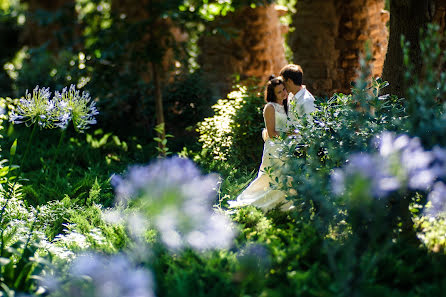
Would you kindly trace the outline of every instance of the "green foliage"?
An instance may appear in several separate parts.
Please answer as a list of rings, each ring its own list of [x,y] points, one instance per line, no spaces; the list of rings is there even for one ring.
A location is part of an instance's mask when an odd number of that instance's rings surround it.
[[[420,31],[420,45],[422,62],[420,62],[423,66],[422,72],[419,76],[414,73],[415,66],[410,61],[409,43],[402,37],[401,41],[404,55],[404,63],[406,68],[405,77],[406,84],[410,87],[406,90],[407,98],[405,102],[408,119],[406,123],[408,131],[412,135],[420,137],[424,145],[431,148],[435,145],[446,146],[444,135],[446,127],[446,118],[445,114],[446,108],[445,102],[446,88],[446,73],[443,68],[446,62],[446,57],[444,53],[441,49],[441,45],[446,40],[446,36],[440,34],[438,25],[429,24],[426,32]]]
[[[24,95],[25,91],[30,89],[30,86],[40,86],[48,87],[53,90],[60,90],[64,87],[73,83],[77,85],[81,80],[82,75],[85,75],[85,70],[78,69],[80,62],[78,56],[74,53],[68,50],[62,51],[56,56],[44,48],[37,49],[31,49],[25,52],[24,59],[13,66],[18,73],[17,77],[14,81],[15,94],[10,94],[11,98],[14,95],[18,97]]]
[[[314,219],[321,229],[327,230],[331,224],[337,225],[333,219],[342,220],[343,216],[333,207],[333,203],[337,203],[338,208],[348,202],[335,202],[330,186],[330,178],[332,170],[343,165],[347,160],[348,156],[354,152],[367,152],[375,150],[370,144],[373,137],[383,131],[392,131],[401,132],[401,123],[405,115],[401,102],[398,98],[391,96],[379,96],[381,89],[387,85],[379,79],[367,82],[370,71],[365,61],[361,62],[363,66],[361,73],[350,95],[336,94],[326,102],[321,102],[318,106],[318,110],[313,113],[313,122],[308,122],[305,117],[301,122],[297,136],[285,139],[284,150],[288,155],[287,165],[283,169],[281,184],[285,185],[287,191],[291,189],[289,197],[307,219]],[[291,176],[291,183],[286,183],[290,178],[286,176]],[[313,215],[316,210],[317,215]]]
[[[159,154],[159,157],[165,157],[171,154],[168,147],[167,146],[167,138],[172,137],[174,136],[170,134],[165,134],[165,127],[164,129],[165,124],[161,123],[155,127],[155,131],[158,133],[159,137],[155,137],[154,140],[158,145],[156,148]]]
[[[165,116],[166,122],[166,130],[176,137],[170,141],[171,150],[176,151],[180,151],[184,146],[188,147],[192,147],[196,146],[196,140],[197,136],[196,129],[196,124],[204,118],[212,114],[211,106],[216,100],[211,96],[212,90],[209,83],[204,76],[198,70],[193,73],[180,75],[172,82],[167,85],[163,91],[163,98],[164,106],[167,107]]]
[[[202,144],[202,148],[201,157],[205,160],[210,163],[214,160],[223,161],[235,167],[246,167],[250,170],[257,168],[260,160],[263,146],[263,141],[261,135],[262,128],[264,127],[262,116],[262,108],[264,104],[263,98],[260,96],[258,87],[237,86],[237,89],[229,94],[227,99],[220,99],[216,104],[212,106],[215,115],[198,124],[199,140]]]
[[[1,232],[0,239],[1,243],[0,248],[0,278],[1,292],[12,292],[16,291],[23,292],[29,292],[35,290],[37,286],[35,282],[34,278],[41,273],[45,259],[36,255],[39,245],[37,244],[38,236],[34,231],[35,223],[35,215],[26,208],[21,200],[21,193],[16,191],[10,191],[6,198],[5,192],[1,193],[0,198],[2,209],[2,213],[0,225]]]
[[[113,193],[108,180],[112,173],[124,170],[128,163],[132,163],[138,160],[146,160],[151,153],[150,147],[142,147],[137,140],[123,141],[117,136],[98,129],[85,134],[80,138],[71,130],[67,131],[64,143],[58,148],[60,137],[59,131],[37,131],[35,138],[39,140],[32,143],[32,153],[28,155],[27,160],[22,166],[22,174],[28,181],[24,183],[23,190],[29,203],[33,205],[43,204],[49,201],[63,199],[65,194],[85,205],[89,199],[107,206],[113,202]],[[5,137],[4,145],[10,145],[15,138],[19,139],[19,147],[16,154],[16,159],[22,159],[24,155],[23,149],[20,149],[20,140],[29,138],[30,131],[24,127],[15,127],[9,129],[10,136]],[[101,192],[96,196],[89,198],[91,195],[90,190],[95,183],[101,187]],[[54,159],[58,156],[57,161]]]
[[[234,281],[233,274],[236,270],[237,261],[233,253],[223,251],[210,254],[209,257],[202,257],[191,251],[180,257],[171,257],[165,254],[161,259],[163,270],[158,270],[157,273],[162,273],[163,277],[159,281],[159,294],[165,296],[225,296],[237,294],[240,289]]]
[[[56,240],[70,250],[84,250],[91,249],[103,251],[109,253],[115,253],[118,251],[123,249],[128,243],[128,237],[124,226],[117,224],[111,224],[104,221],[103,215],[104,209],[99,205],[94,204],[94,205],[88,207],[77,209],[76,207],[72,207],[68,212],[69,216],[65,225],[64,235],[59,236]],[[79,242],[73,241],[71,239],[71,234],[79,234],[83,237],[82,241],[84,244],[79,245]]]
[[[18,19],[20,11],[18,1],[12,1],[16,3],[9,3],[10,1],[0,1],[0,44],[4,45],[0,50],[0,65],[3,67],[0,67],[0,93],[8,92],[12,92],[12,81],[3,65],[13,57],[20,46],[19,43],[19,38],[20,26],[18,23]]]
[[[419,230],[418,236],[419,236],[421,241],[425,244],[428,249],[434,252],[446,254],[446,217],[443,215],[435,218],[425,217],[426,216],[416,217],[415,224]]]
[[[9,191],[0,191],[0,205],[5,211],[1,218],[0,295],[37,294],[38,286],[36,282],[42,272],[50,276],[53,263],[60,265],[66,277],[67,263],[80,252],[94,250],[107,254],[124,253],[153,272],[157,296],[386,296],[442,296],[445,287],[445,218],[430,219],[413,212],[420,242],[412,243],[400,239],[401,220],[386,221],[389,205],[376,203],[365,190],[368,186],[364,180],[356,179],[346,195],[335,197],[330,189],[332,169],[345,165],[352,152],[372,152],[374,148],[370,141],[377,133],[386,130],[409,133],[420,136],[426,145],[445,144],[440,134],[444,127],[442,98],[444,73],[431,71],[437,64],[427,59],[425,78],[415,77],[406,102],[395,97],[378,95],[387,83],[378,79],[368,82],[370,72],[363,61],[361,75],[350,95],[338,94],[323,102],[319,101],[311,123],[305,119],[300,123],[299,135],[284,139],[288,160],[282,169],[288,198],[294,202],[295,209],[288,213],[273,210],[266,214],[252,206],[228,211],[240,232],[230,249],[199,253],[192,250],[171,253],[159,246],[159,233],[152,229],[146,230],[142,238],[135,239],[135,230],[123,223],[111,224],[104,219],[117,208],[104,208],[112,205],[114,194],[110,185],[110,174],[124,171],[129,163],[141,163],[156,155],[153,145],[143,146],[137,138],[119,138],[114,131],[99,129],[80,137],[67,130],[66,141],[56,148],[60,134],[49,131],[38,131],[29,156],[20,168],[23,172],[22,179],[14,179],[13,163],[26,157],[22,145],[32,132],[28,129],[9,127],[1,145],[9,150],[9,155],[0,164],[0,182]],[[118,67],[128,61],[120,39],[130,29],[107,9],[100,11],[95,6],[99,1],[78,1],[83,18],[87,21],[85,54],[62,50],[59,58],[43,54],[40,62],[35,59],[40,53],[31,51],[32,58],[25,60],[25,71],[17,81],[17,86],[26,87],[26,77],[47,82],[49,86],[66,84],[68,76],[80,83],[84,75],[90,79],[89,88],[107,104],[109,120],[121,118],[114,112],[129,115],[139,108],[150,115],[153,110],[150,92],[152,86],[138,79],[140,73],[129,67],[116,75]],[[236,91],[213,106],[215,114],[198,125],[203,150],[196,157],[205,169],[216,168],[228,176],[219,186],[219,206],[224,208],[226,199],[237,195],[255,175],[260,159],[263,142],[261,138],[263,101],[258,88],[239,87]],[[202,78],[192,75],[177,80],[165,90],[167,101],[171,105],[167,117],[179,132],[184,126],[192,127],[199,116],[207,113],[206,102],[209,98]],[[439,55],[434,37],[429,37],[424,45],[433,58]],[[178,191],[152,206],[156,210],[164,204],[174,207]],[[45,60],[49,63],[50,76],[39,78],[36,65],[47,67]],[[164,2],[168,12],[175,12],[179,2]],[[231,6],[251,4],[261,5],[260,1],[233,1]],[[419,193],[417,204],[411,208],[422,208],[423,195]],[[52,59],[66,59],[67,70]],[[153,248],[148,253],[143,252],[144,240]],[[125,131],[132,125],[115,121]],[[152,128],[144,137],[151,139]],[[133,208],[125,208],[124,212],[132,213]],[[418,114],[417,108],[423,109],[424,114]]]
[[[31,292],[36,290],[38,286],[35,280],[47,263],[47,259],[36,256],[36,252],[39,246],[33,242],[31,243],[20,240],[4,249],[2,245],[0,262],[1,260],[0,269],[0,285],[1,287],[0,292],[5,292],[9,296],[13,296],[13,291],[22,292]],[[6,238],[2,238],[3,241]]]

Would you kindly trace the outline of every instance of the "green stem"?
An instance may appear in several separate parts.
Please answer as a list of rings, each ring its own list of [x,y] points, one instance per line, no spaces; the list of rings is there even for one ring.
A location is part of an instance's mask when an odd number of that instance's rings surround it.
[[[64,129],[60,135],[59,140],[54,157],[53,158],[50,166],[44,169],[44,176],[47,172],[47,168],[48,168],[48,172],[53,169],[55,163],[56,163],[58,155],[59,155],[59,150],[62,142],[63,142],[65,134],[66,134],[66,129]],[[58,177],[59,173],[57,170],[57,175]]]
[[[19,173],[21,173],[22,167],[25,161],[29,151],[30,147],[32,141],[34,136],[37,129],[37,125],[35,124],[34,123],[33,129],[30,136],[28,140],[27,146],[23,157],[20,166],[19,171],[20,169]]]
[[[9,163],[8,167],[6,183],[6,188],[8,187],[10,178],[11,168],[13,164],[15,156],[15,154],[11,156],[10,157]]]

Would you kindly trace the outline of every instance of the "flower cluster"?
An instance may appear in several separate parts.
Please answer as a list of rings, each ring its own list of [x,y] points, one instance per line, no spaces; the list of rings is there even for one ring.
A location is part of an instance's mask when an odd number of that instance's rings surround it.
[[[217,175],[202,175],[194,163],[188,159],[174,157],[172,158],[159,160],[148,166],[137,166],[130,168],[125,177],[115,176],[111,179],[119,201],[127,201],[131,199],[132,203],[139,208],[141,212],[151,220],[153,225],[160,233],[162,241],[170,248],[176,250],[188,246],[198,250],[227,247],[231,244],[234,234],[228,218],[224,215],[215,211],[212,206],[215,201],[216,195]]]
[[[57,103],[57,105],[62,107],[63,112],[60,116],[61,122],[61,128],[66,128],[67,124],[68,125],[70,118],[73,122],[74,128],[78,131],[82,132],[83,130],[88,129],[89,125],[96,124],[96,120],[95,117],[98,113],[95,102],[91,100],[90,96],[88,92],[82,92],[82,96],[79,90],[76,90],[75,86],[71,85],[69,89],[66,87],[62,90],[62,94],[57,91],[56,90],[54,99]]]
[[[61,286],[62,282],[58,279],[54,277],[47,276],[43,278],[42,286],[50,292],[50,296],[63,296],[67,297],[74,296],[117,297],[129,297],[133,296],[150,297],[154,297],[153,281],[152,274],[146,269],[137,267],[129,261],[128,257],[121,254],[110,257],[103,256],[95,254],[85,254],[75,259],[72,264],[70,270],[70,278],[67,285]]]
[[[418,138],[411,138],[406,135],[395,136],[393,133],[385,132],[376,137],[375,142],[378,153],[370,154],[361,153],[352,155],[349,159],[347,164],[344,168],[335,170],[332,175],[332,185],[334,193],[338,195],[342,194],[345,190],[347,183],[355,178],[359,177],[367,181],[369,186],[368,192],[374,197],[379,198],[383,198],[392,192],[400,190],[404,191],[409,190],[418,190],[429,192],[428,199],[431,203],[432,207],[427,212],[431,215],[435,215],[442,211],[445,211],[446,201],[446,187],[441,180],[446,176],[446,150],[436,147],[429,151],[424,150]]]
[[[90,95],[84,91],[81,95],[79,90],[76,90],[75,86],[71,84],[70,89],[64,88],[60,94],[57,90],[52,98],[49,88],[40,88],[36,86],[32,93],[26,92],[25,97],[19,100],[16,111],[11,112],[10,117],[10,122],[17,124],[24,123],[28,126],[36,124],[43,128],[51,129],[56,128],[66,129],[71,119],[77,132],[82,132],[89,127],[89,125],[96,123],[95,117],[98,113],[95,102],[91,100]]]

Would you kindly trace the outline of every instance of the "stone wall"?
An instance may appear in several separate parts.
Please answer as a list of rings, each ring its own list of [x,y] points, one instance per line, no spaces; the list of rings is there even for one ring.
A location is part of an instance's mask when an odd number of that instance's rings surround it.
[[[199,39],[199,45],[201,52],[198,61],[207,78],[213,87],[215,96],[223,96],[232,89],[233,74],[239,74],[242,80],[252,76],[259,78],[262,85],[271,74],[277,74],[286,63],[283,36],[288,28],[281,25],[279,19],[280,15],[286,12],[282,7],[272,5],[253,8],[247,7],[217,19],[208,26],[204,35]]]
[[[381,76],[388,43],[388,32],[386,25],[390,14],[384,10],[385,0],[352,0],[348,1],[326,0],[298,0],[296,8],[297,12],[293,16],[293,26],[295,30],[289,35],[289,44],[293,52],[293,62],[301,65],[304,71],[304,83],[313,94],[324,96],[329,96],[336,92],[348,93],[350,89],[350,84],[356,77],[359,66],[359,56],[364,52],[366,41],[369,40],[373,54],[373,76]]]

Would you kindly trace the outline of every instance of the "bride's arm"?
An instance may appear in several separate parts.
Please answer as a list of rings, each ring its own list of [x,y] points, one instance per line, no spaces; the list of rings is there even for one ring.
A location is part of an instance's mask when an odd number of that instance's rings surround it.
[[[275,111],[273,106],[268,104],[267,104],[264,109],[264,116],[266,127],[268,134],[269,137],[272,138],[278,136],[278,134],[275,129]]]

